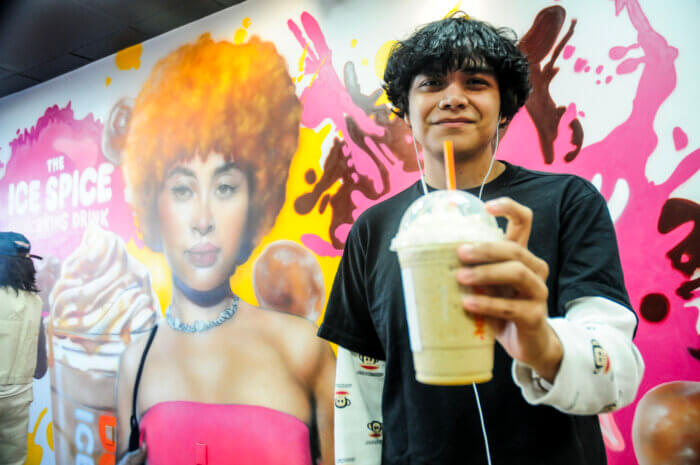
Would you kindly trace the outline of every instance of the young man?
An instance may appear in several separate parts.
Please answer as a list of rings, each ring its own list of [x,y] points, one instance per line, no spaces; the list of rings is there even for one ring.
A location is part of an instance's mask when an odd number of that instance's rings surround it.
[[[497,338],[493,380],[478,386],[493,464],[605,464],[605,451],[596,414],[624,406],[633,400],[643,372],[643,361],[631,340],[637,324],[624,286],[614,230],[604,199],[590,183],[575,176],[534,172],[497,160],[489,170],[500,130],[523,105],[529,93],[528,63],[505,31],[475,20],[455,16],[427,25],[394,48],[385,72],[386,91],[399,116],[404,118],[424,153],[425,180],[430,188],[444,189],[443,140],[454,141],[457,187],[477,195],[483,182],[487,208],[506,228],[506,243],[488,243],[454,250],[463,264],[454,277],[462,284],[511,288],[499,297],[478,296],[464,297],[464,311],[491,317]],[[471,386],[445,387],[417,383],[410,349],[398,259],[388,248],[406,208],[423,193],[419,182],[396,196],[367,210],[354,224],[350,232],[319,335],[339,345],[336,392],[336,463],[388,464],[478,464],[487,462],[475,391]]]

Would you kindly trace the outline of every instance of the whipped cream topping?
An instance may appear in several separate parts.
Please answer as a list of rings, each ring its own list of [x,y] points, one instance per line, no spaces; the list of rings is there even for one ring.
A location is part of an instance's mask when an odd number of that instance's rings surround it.
[[[482,202],[472,195],[461,191],[437,191],[421,197],[412,203],[402,217],[398,232],[392,241],[390,248],[395,251],[401,248],[407,247],[422,246],[430,244],[501,241],[504,237],[503,232],[499,229],[494,217],[485,211]]]
[[[145,266],[127,253],[124,242],[116,234],[102,229],[95,225],[91,225],[85,231],[81,243],[64,262],[58,279],[50,296],[51,314],[51,326],[56,329],[84,335],[111,334],[119,334],[125,342],[129,341],[131,332],[145,330],[152,327],[160,310],[159,304],[152,289],[149,272]]]

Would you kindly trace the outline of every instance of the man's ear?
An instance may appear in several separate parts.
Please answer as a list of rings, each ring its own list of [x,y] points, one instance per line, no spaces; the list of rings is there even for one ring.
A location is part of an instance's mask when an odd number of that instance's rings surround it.
[[[406,123],[409,128],[411,127],[409,116],[407,112],[405,112],[403,116],[403,119],[405,123]]]

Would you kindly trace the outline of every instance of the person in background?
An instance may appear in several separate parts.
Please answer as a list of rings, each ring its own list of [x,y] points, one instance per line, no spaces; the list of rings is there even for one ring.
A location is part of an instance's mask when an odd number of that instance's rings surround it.
[[[12,232],[0,232],[0,465],[23,465],[26,459],[29,416],[29,408],[33,399],[32,378],[42,378],[47,369],[47,359],[45,339],[41,314],[42,304],[35,281],[36,273],[32,258],[41,258],[30,254],[30,244],[25,236]]]

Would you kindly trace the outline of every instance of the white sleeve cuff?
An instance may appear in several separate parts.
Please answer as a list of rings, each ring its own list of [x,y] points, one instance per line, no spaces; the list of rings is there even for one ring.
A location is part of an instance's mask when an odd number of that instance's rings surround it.
[[[548,322],[559,338],[563,349],[563,358],[558,372],[552,385],[538,377],[531,368],[517,361],[513,362],[512,373],[515,383],[519,386],[526,401],[532,405],[544,404],[552,406],[564,412],[574,414],[594,414],[611,411],[629,404],[634,400],[644,369],[644,364],[638,350],[631,341],[636,321],[634,314],[624,307],[607,299],[596,297],[589,297],[573,301],[565,318],[549,318]]]

